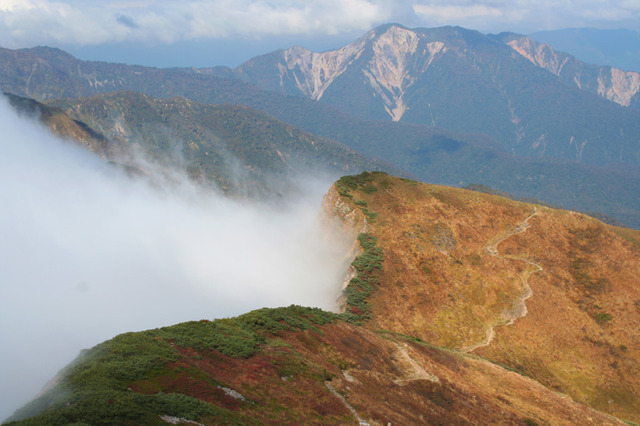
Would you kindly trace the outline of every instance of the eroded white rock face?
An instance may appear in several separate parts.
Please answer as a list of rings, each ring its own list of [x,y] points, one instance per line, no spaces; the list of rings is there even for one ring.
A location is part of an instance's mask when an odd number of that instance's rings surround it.
[[[542,43],[538,43],[533,41],[527,37],[525,37],[508,42],[508,45],[521,55],[528,59],[534,64],[547,70],[559,76],[569,59],[569,57],[565,55],[560,55],[548,45]]]
[[[421,43],[422,36],[412,31],[398,27],[392,27],[373,43],[373,51],[374,55],[363,72],[372,88],[380,95],[384,102],[386,111],[394,121],[399,121],[408,108],[404,100],[406,89],[413,85],[418,77],[427,70],[438,53],[446,50],[444,43],[440,42]]]
[[[619,104],[623,106],[629,106],[633,98],[640,90],[640,74],[636,72],[627,72],[616,68],[602,67],[599,75],[597,79],[597,94],[611,101]],[[545,44],[535,42],[525,36],[519,39],[510,41],[508,45],[521,55],[529,60],[534,64],[551,72],[559,76],[565,66],[572,58],[568,55],[559,53],[555,51],[549,46]],[[572,77],[573,84],[574,82],[579,89],[589,86],[583,80],[584,76],[577,74]]]
[[[403,98],[407,88],[414,84],[417,77],[427,69],[440,52],[447,51],[443,42],[425,42],[421,35],[413,31],[399,27],[393,26],[377,37],[373,30],[360,39],[340,49],[322,53],[315,53],[301,47],[295,47],[284,51],[284,64],[279,64],[282,86],[285,76],[293,76],[297,88],[306,96],[316,100],[321,99],[327,88],[357,60],[363,55],[369,41],[375,37],[372,47],[371,58],[362,71],[366,81],[383,101],[387,112],[394,121],[399,121],[408,108]]]
[[[279,65],[280,68],[281,78],[290,71],[294,76],[296,85],[304,95],[316,100],[320,99],[329,85],[349,67],[362,53],[366,41],[364,38],[337,50],[321,53],[316,53],[301,47],[295,47],[285,50],[284,55],[285,65]]]
[[[640,74],[636,72],[626,72],[616,68],[605,68],[600,74],[598,78],[598,94],[612,101],[624,106],[629,106],[633,97],[640,91]]]

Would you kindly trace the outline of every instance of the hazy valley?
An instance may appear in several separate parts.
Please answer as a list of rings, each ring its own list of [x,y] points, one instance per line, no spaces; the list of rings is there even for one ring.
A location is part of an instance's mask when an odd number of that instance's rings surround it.
[[[123,90],[134,90],[158,98],[179,96],[202,103],[245,105],[265,112],[308,133],[333,140],[363,154],[386,160],[385,170],[409,175],[432,183],[459,186],[480,184],[525,198],[535,198],[566,208],[606,214],[629,226],[640,227],[640,200],[635,196],[640,188],[637,140],[639,133],[638,109],[622,106],[589,93],[530,61],[500,39],[464,29],[446,28],[417,32],[389,24],[373,30],[358,41],[338,51],[315,55],[315,65],[303,61],[282,76],[283,87],[275,84],[281,77],[278,62],[282,51],[256,58],[232,71],[224,68],[196,69],[164,69],[80,61],[59,50],[46,48],[0,51],[7,71],[0,74],[1,87],[8,92],[41,100],[64,97],[75,98]],[[384,108],[391,92],[376,98],[374,87],[393,86],[390,67],[393,63],[398,84],[406,89],[407,116],[395,124]],[[433,57],[396,51],[372,51],[374,45],[401,46],[400,34],[419,44],[440,43],[444,50]],[[304,98],[295,82],[311,87],[323,61],[333,64],[339,72],[331,78],[318,76],[318,84],[326,86],[319,102]],[[373,86],[362,65],[381,61],[377,83]],[[137,132],[153,133],[156,139],[166,138],[169,122]],[[441,117],[437,122],[410,119],[412,113]],[[434,115],[435,100],[449,104]],[[474,61],[486,61],[486,68],[473,65]],[[430,64],[425,71],[414,67],[422,63]],[[335,102],[325,91],[336,90]],[[197,143],[198,135],[182,136]],[[451,78],[449,69],[454,69],[461,75]],[[106,112],[110,120],[121,112]],[[367,113],[375,104],[380,113]],[[590,67],[573,60],[574,67]],[[388,65],[382,66],[387,54],[391,54]],[[351,106],[342,105],[340,99],[349,100]]]

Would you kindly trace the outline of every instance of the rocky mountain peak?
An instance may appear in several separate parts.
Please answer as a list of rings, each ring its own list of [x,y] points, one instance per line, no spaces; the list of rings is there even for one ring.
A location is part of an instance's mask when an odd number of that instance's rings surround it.
[[[383,100],[385,110],[393,121],[399,121],[408,107],[404,99],[405,90],[415,82],[417,77],[427,69],[437,54],[445,50],[445,43],[438,41],[428,41],[423,33],[393,24],[382,26],[370,31],[359,39],[339,49],[322,53],[316,53],[300,47],[294,47],[283,51],[283,62],[277,64],[281,86],[286,86],[286,81],[290,80],[301,94],[316,100],[321,99],[330,85],[358,61],[360,68],[360,80],[373,88],[375,94]]]
[[[399,26],[392,26],[385,32],[379,35],[372,44],[372,56],[368,64],[362,71],[370,85],[384,101],[385,109],[394,121],[399,121],[409,107],[404,100],[405,90],[414,84],[418,76],[422,74],[431,64],[437,54],[445,49],[445,44],[439,41],[433,42],[427,42],[422,34]]]
[[[301,47],[295,47],[282,51],[283,62],[277,64],[281,86],[286,86],[285,81],[290,79],[300,93],[315,100],[321,99],[327,88],[351,66],[359,60],[366,51],[365,62],[361,62],[361,80],[371,86],[384,102],[384,107],[393,121],[399,121],[408,107],[404,101],[405,89],[413,84],[417,78],[431,63],[436,55],[445,49],[444,43],[438,41],[428,42],[422,33],[397,25],[388,25],[372,30],[359,39],[339,49],[322,53],[316,53]]]
[[[281,76],[281,85],[285,76],[293,79],[297,88],[306,96],[316,100],[320,99],[326,89],[338,76],[342,74],[351,63],[361,55],[365,42],[364,37],[339,49],[322,53],[316,53],[301,47],[294,47],[283,51],[284,63],[278,64],[278,69]]]

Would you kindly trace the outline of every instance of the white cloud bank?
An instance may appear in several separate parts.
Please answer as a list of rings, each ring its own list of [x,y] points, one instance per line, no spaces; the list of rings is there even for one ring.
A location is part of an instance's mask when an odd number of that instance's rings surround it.
[[[335,34],[353,30],[364,31],[391,15],[383,0],[295,0],[281,1],[259,0],[216,0],[212,1],[192,0],[181,2],[164,0],[135,2],[63,0],[1,0],[0,5],[0,38],[11,47],[39,44],[77,44],[81,45],[120,42],[134,42],[169,43],[184,40],[216,39],[235,37],[253,38],[272,35],[311,34]]]
[[[105,43],[140,42],[159,44],[190,40],[245,38],[249,39],[272,36],[332,35],[344,33],[363,32],[377,25],[388,22],[397,22],[410,26],[424,26],[459,25],[486,32],[514,31],[524,33],[542,30],[584,26],[607,28],[626,27],[640,31],[640,2],[625,0],[584,0],[578,1],[534,0],[345,0],[191,0],[182,1],[156,0],[125,1],[113,0],[96,1],[84,0],[0,0],[0,42],[5,48],[28,47],[38,44],[53,45],[92,45]]]
[[[286,207],[276,209],[231,200],[202,192],[187,184],[169,189],[154,189],[144,182],[134,181],[72,143],[60,141],[32,121],[17,117],[0,95],[0,295],[0,421],[36,394],[48,379],[83,350],[122,332],[159,327],[185,321],[232,316],[257,308],[297,304],[333,309],[344,269],[344,249],[325,238],[317,220],[322,193],[329,185],[309,189],[309,198],[296,200]]]

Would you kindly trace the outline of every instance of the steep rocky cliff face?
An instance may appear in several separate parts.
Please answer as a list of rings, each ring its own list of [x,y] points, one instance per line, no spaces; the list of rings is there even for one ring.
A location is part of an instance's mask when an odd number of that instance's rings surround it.
[[[425,72],[436,58],[438,54],[446,50],[444,43],[438,41],[432,42],[427,42],[415,33],[400,27],[392,27],[375,40],[372,47],[374,55],[363,73],[370,85],[380,97],[384,100],[386,112],[390,115],[393,121],[399,121],[407,110],[408,106],[404,98],[406,93],[417,80],[417,77]]]
[[[536,42],[524,36],[520,36],[506,43],[534,64],[551,72],[559,77],[564,81],[575,84],[578,88],[598,95],[623,106],[638,106],[638,93],[640,89],[640,73],[622,70],[607,66],[598,66],[586,64],[565,53],[556,51],[546,44]]]
[[[272,84],[265,86],[271,90],[283,90],[289,94],[301,94],[316,100],[321,99],[328,88],[352,66],[361,66],[364,78],[375,94],[383,101],[385,110],[394,121],[400,121],[407,107],[404,98],[405,93],[416,81],[418,76],[426,71],[430,64],[445,47],[443,42],[427,42],[417,33],[398,26],[391,26],[388,31],[378,34],[373,30],[356,41],[340,49],[322,53],[315,53],[300,47],[295,47],[272,54],[270,60],[276,61],[277,73],[279,84]],[[265,59],[261,57],[244,64],[236,70],[236,74],[247,75],[250,81],[256,74],[256,67],[261,68],[258,62]],[[360,59],[368,59],[363,67]]]
[[[343,190],[343,198],[355,210],[366,209],[367,214],[376,218],[368,222],[368,234],[375,238],[384,256],[377,286],[368,298],[370,318],[367,328],[390,330],[419,337],[427,342],[482,356],[510,367],[581,402],[619,417],[635,421],[640,420],[640,377],[635,373],[640,366],[640,234],[636,231],[609,226],[581,214],[522,203],[480,193],[401,180],[380,173],[359,177],[356,185]]]

